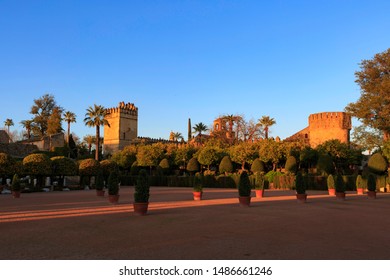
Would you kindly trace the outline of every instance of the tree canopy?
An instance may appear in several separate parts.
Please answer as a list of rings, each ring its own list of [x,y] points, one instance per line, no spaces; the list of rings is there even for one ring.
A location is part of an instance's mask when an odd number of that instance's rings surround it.
[[[348,104],[346,111],[363,122],[363,124],[372,128],[380,130],[383,132],[385,141],[390,135],[390,48],[385,51],[377,54],[371,60],[363,60],[360,64],[360,71],[355,72],[356,82],[360,87],[361,91],[361,96],[356,102]]]

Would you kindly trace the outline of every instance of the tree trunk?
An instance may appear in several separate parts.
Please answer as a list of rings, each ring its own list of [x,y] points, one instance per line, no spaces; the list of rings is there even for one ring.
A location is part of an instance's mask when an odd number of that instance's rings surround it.
[[[99,148],[100,144],[99,146],[100,140],[100,127],[98,124],[96,127],[96,140],[95,155],[95,160],[99,161]]]

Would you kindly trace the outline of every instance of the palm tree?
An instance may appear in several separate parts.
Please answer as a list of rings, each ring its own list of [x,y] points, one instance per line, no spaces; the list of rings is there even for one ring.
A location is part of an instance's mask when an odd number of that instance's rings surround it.
[[[6,119],[6,122],[5,120],[4,125],[8,127],[8,134],[10,134],[10,130],[9,132],[10,126],[14,126],[14,123],[12,119]]]
[[[95,140],[95,136],[91,135],[88,135],[84,137],[83,140],[87,145],[88,147],[88,154],[91,154],[92,146],[96,141]]]
[[[184,139],[181,133],[180,132],[177,132],[173,133],[174,142],[175,141],[183,140]]]
[[[70,129],[71,123],[76,123],[76,114],[72,112],[68,111],[64,113],[64,121],[67,122],[68,126],[67,132],[68,136],[67,136],[68,138],[67,143],[68,141],[68,145],[69,147],[70,135]]]
[[[30,139],[31,137],[31,133],[33,126],[34,122],[31,120],[24,120],[20,122],[25,129],[26,129],[27,139]]]
[[[194,134],[197,133],[199,134],[196,136],[199,136],[200,144],[202,144],[202,132],[206,132],[208,130],[206,125],[201,122],[197,124],[196,123],[194,127],[193,126],[194,132]]]
[[[87,112],[85,116],[84,122],[87,126],[96,128],[96,140],[95,138],[96,144],[95,143],[96,147],[95,159],[99,161],[100,133],[100,126],[102,126],[106,125],[110,127],[109,123],[106,119],[107,111],[103,106],[94,104],[94,107],[90,106],[87,110]]]
[[[276,121],[268,116],[262,116],[261,120],[260,118],[259,120],[259,124],[262,128],[263,127],[265,134],[265,139],[268,139],[269,127],[270,127],[275,124],[276,124]]]

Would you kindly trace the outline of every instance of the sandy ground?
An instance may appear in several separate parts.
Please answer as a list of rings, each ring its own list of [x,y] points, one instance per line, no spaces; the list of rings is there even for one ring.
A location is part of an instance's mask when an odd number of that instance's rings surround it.
[[[239,207],[236,190],[226,189],[206,189],[203,201],[193,201],[191,189],[156,187],[152,187],[148,216],[138,216],[133,213],[133,188],[125,187],[121,189],[120,203],[112,206],[106,197],[97,197],[94,191],[80,191],[22,194],[21,199],[13,199],[11,195],[0,195],[0,260],[34,260],[38,259],[53,260],[81,259],[94,260],[106,259],[169,260],[180,260],[263,259],[267,260],[292,259],[305,260],[348,259],[390,259],[390,221],[390,193],[379,194],[376,200],[348,193],[346,201],[340,201],[324,192],[309,192],[308,202],[304,204],[297,203],[293,191],[267,191],[265,198],[252,198],[251,208]]]

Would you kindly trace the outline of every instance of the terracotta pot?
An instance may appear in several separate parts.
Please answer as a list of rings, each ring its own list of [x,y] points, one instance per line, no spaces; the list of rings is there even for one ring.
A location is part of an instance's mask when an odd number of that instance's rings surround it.
[[[251,198],[250,196],[240,196],[239,199],[240,206],[247,207],[249,207],[250,206]]]
[[[336,198],[341,200],[345,200],[346,195],[345,192],[336,192]]]
[[[19,191],[12,191],[12,194],[13,198],[20,198],[21,192]]]
[[[202,198],[202,196],[203,192],[198,192],[194,191],[193,194],[193,199],[197,201],[201,200]]]
[[[109,195],[108,200],[109,198],[109,202],[114,204],[118,203],[119,199],[119,195]]]
[[[362,188],[357,188],[357,194],[359,195],[363,195],[364,193],[364,189]]]
[[[103,190],[96,190],[97,197],[98,196],[104,196],[105,195],[105,191]]]
[[[372,199],[376,199],[376,191],[368,191],[367,194],[368,197]]]
[[[336,193],[335,189],[328,189],[328,191],[329,195],[333,195],[332,196],[336,195]]]
[[[147,202],[145,203],[133,203],[134,213],[140,215],[146,215],[148,210],[148,205],[149,203]]]
[[[255,191],[257,199],[258,198],[262,198],[264,195],[264,190],[256,189]]]
[[[297,201],[301,203],[305,203],[307,199],[307,194],[296,194]]]

